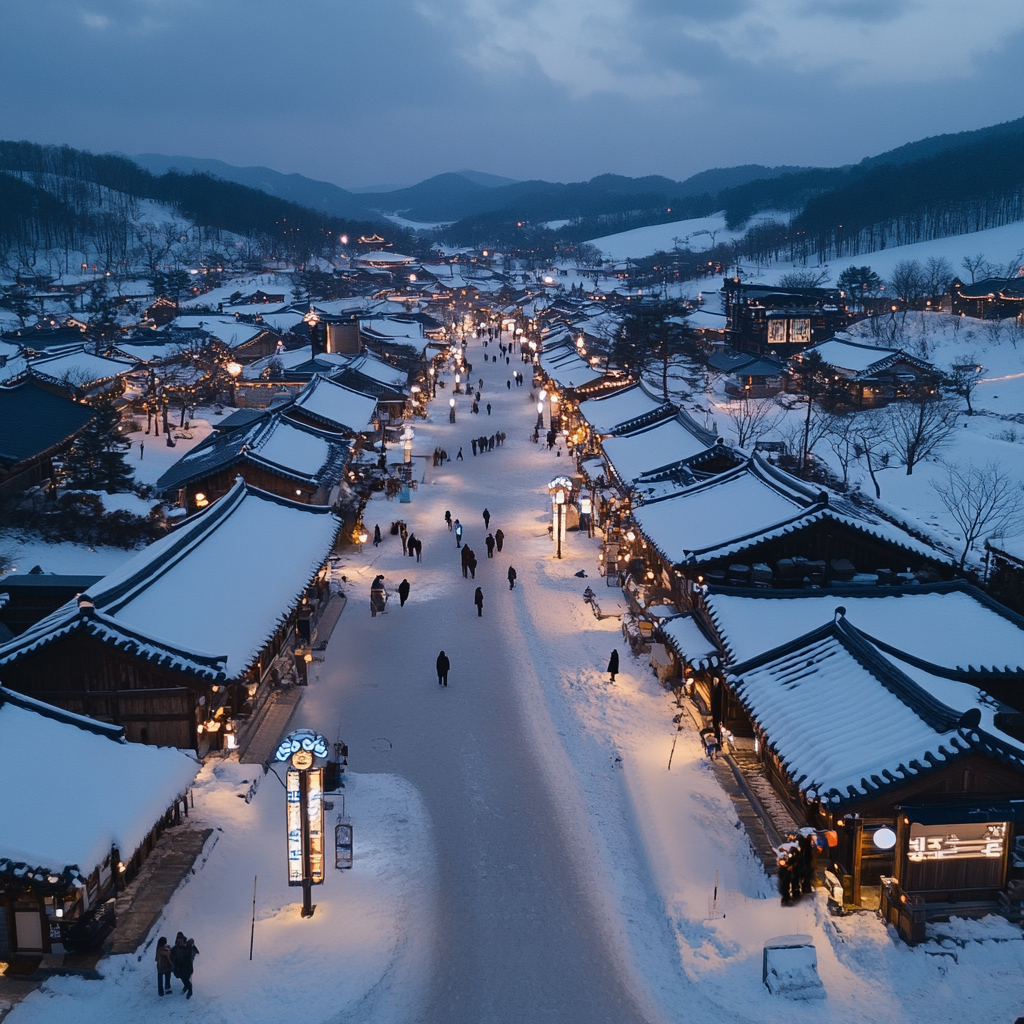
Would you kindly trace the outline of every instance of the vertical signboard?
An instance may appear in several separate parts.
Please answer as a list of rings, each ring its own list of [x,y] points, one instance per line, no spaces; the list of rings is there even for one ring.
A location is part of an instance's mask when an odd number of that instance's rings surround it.
[[[324,814],[323,791],[323,768],[314,768],[307,771],[307,796],[309,843],[308,855],[309,877],[312,884],[321,884],[324,880]]]
[[[303,881],[304,867],[302,832],[302,813],[300,779],[300,771],[289,768],[286,779],[287,803],[287,848],[288,884],[292,886],[301,885]]]

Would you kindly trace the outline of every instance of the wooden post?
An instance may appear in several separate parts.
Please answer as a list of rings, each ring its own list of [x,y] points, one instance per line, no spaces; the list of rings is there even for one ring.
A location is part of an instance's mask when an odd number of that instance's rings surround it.
[[[252,911],[252,916],[249,960],[252,961],[253,957],[254,932],[256,901],[256,897],[257,875],[254,875],[254,889]]]
[[[863,821],[859,815],[846,815],[846,824],[851,843],[851,868],[853,887],[853,903],[856,907],[861,905],[861,878],[863,827]]]

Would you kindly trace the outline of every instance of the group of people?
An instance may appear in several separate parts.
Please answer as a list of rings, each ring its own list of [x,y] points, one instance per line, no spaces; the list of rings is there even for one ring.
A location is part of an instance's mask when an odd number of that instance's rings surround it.
[[[523,374],[517,371],[513,371],[513,375],[511,379],[506,381],[507,390],[511,390],[512,381],[514,381],[517,387],[522,387],[524,382]]]
[[[179,930],[173,946],[169,945],[166,937],[160,937],[157,944],[155,957],[158,973],[158,995],[162,996],[172,994],[171,978],[172,974],[181,981],[183,990],[188,1000],[193,996],[192,977],[195,959],[199,952],[192,938],[187,938]]]
[[[436,467],[445,463],[451,461],[450,457],[447,451],[439,447],[435,447],[433,455],[433,466]]]
[[[500,447],[504,442],[506,438],[506,434],[502,431],[498,431],[488,437],[486,436],[475,438],[471,440],[473,455],[481,454],[486,451],[490,451],[494,449],[496,445]]]
[[[813,837],[813,829],[805,828],[800,830],[795,840],[783,843],[778,849],[778,883],[782,905],[790,905],[798,901],[802,894],[812,893],[814,875],[817,864],[817,852]]]

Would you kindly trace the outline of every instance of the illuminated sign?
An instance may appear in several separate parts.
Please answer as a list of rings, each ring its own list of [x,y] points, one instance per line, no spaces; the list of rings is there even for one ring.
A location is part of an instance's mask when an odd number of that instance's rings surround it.
[[[308,870],[308,877],[313,884],[321,884],[324,880],[324,815],[323,792],[323,768],[316,768],[307,771],[307,811],[309,835]]]
[[[963,824],[931,825],[911,824],[908,845],[908,857],[911,862],[977,859],[999,859],[1004,856],[1008,833],[1008,824],[1004,822]]]
[[[302,812],[300,782],[300,772],[290,768],[287,772],[286,788],[287,794],[287,845],[288,879],[289,885],[301,885],[303,880]]]
[[[790,335],[789,339],[790,343],[808,345],[811,341],[810,319],[795,319],[790,322]]]
[[[786,321],[781,319],[772,319],[768,321],[768,338],[769,344],[785,344],[786,340]]]
[[[300,729],[291,733],[281,742],[275,754],[275,760],[282,762],[290,761],[294,755],[302,751],[312,754],[314,758],[327,759],[329,750],[328,743],[324,737],[308,729]]]

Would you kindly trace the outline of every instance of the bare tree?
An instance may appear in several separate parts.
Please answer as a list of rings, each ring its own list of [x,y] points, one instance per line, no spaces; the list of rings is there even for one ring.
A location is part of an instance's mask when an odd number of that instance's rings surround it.
[[[970,274],[971,284],[975,283],[979,276],[983,278],[989,274],[991,268],[984,254],[979,253],[974,256],[964,256],[961,261],[961,266]]]
[[[976,354],[972,351],[961,358],[957,363],[952,364],[950,372],[945,375],[944,385],[949,391],[965,400],[967,407],[967,416],[974,415],[971,401],[973,394],[981,380],[984,368],[979,362]]]
[[[924,271],[928,295],[933,298],[944,294],[948,289],[954,275],[953,268],[948,259],[944,257],[929,257],[925,264]]]
[[[836,457],[842,471],[844,491],[848,485],[850,465],[858,458],[858,449],[857,434],[860,417],[855,413],[842,413],[834,412],[825,415],[823,426],[823,439]]]
[[[998,534],[1014,522],[1024,508],[1024,493],[1020,484],[1004,471],[998,463],[989,462],[984,467],[948,465],[946,482],[932,484],[945,507],[963,532],[964,547],[959,560],[959,568],[963,569],[968,555],[975,542],[987,531],[992,534]]]
[[[732,432],[740,448],[746,448],[777,427],[783,411],[773,399],[741,399],[729,403],[727,413],[731,421]]]
[[[916,260],[903,260],[896,264],[890,279],[891,287],[898,297],[907,302],[912,302],[924,297],[928,284],[926,274],[920,263]]]
[[[896,454],[906,469],[907,475],[912,475],[914,466],[942,448],[948,440],[955,425],[957,410],[951,402],[937,395],[923,394],[913,399],[894,402],[887,409],[889,435]]]
[[[857,458],[864,458],[875,492],[876,499],[880,499],[881,493],[877,472],[889,467],[891,456],[888,425],[882,411],[874,411],[860,415],[856,425],[855,454]]]
[[[789,272],[781,276],[779,280],[779,285],[784,288],[806,289],[819,287],[829,280],[829,274],[827,268],[816,271],[811,269]]]

